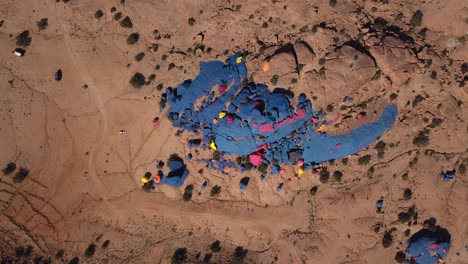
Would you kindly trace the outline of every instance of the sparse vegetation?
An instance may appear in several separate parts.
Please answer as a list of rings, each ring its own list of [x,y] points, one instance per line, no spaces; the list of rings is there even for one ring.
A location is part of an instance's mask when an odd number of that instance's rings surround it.
[[[16,37],[16,45],[19,46],[23,47],[27,47],[31,44],[32,40],[32,37],[30,37],[30,34],[28,30],[25,30]]]
[[[422,22],[423,15],[422,11],[418,10],[413,14],[413,15],[410,21],[411,28],[412,27],[417,27],[421,26]]]
[[[347,157],[346,157],[342,159],[342,164],[346,166],[348,164],[349,160]]]
[[[291,84],[294,84],[298,82],[299,81],[295,78],[292,78],[291,80]]]
[[[222,189],[221,186],[216,185],[211,189],[210,196],[212,196],[213,197],[218,195],[220,194]]]
[[[389,96],[390,100],[392,100],[393,101],[397,99],[398,95],[395,93],[390,94],[390,98]]]
[[[413,144],[417,146],[418,147],[424,147],[428,145],[430,141],[429,134],[430,134],[429,130],[422,130],[424,131],[420,131],[417,136],[413,139]]]
[[[342,180],[343,174],[341,171],[335,171],[333,174],[333,176],[335,180],[336,181],[340,182]]]
[[[41,20],[37,22],[37,24],[39,31],[45,30],[48,26],[48,18],[42,18]]]
[[[94,15],[94,16],[96,19],[100,19],[104,14],[102,10],[97,10]]]
[[[17,163],[11,162],[9,163],[8,163],[4,169],[2,169],[3,174],[5,175],[9,175],[15,171],[17,167],[16,164]]]
[[[75,257],[71,259],[68,263],[69,264],[79,264],[80,263],[79,258],[80,257]]]
[[[337,0],[329,0],[329,5],[332,7],[336,6],[337,2]]]
[[[145,57],[145,53],[143,52],[138,53],[135,57],[135,59],[138,63],[139,62]]]
[[[180,264],[184,263],[184,262],[187,258],[187,253],[188,253],[186,248],[178,248],[174,253],[171,260],[171,264]]]
[[[361,165],[365,165],[369,164],[370,160],[371,162],[371,157],[370,155],[366,155],[361,157],[358,159],[358,164]]]
[[[85,251],[84,254],[87,257],[92,257],[95,253],[96,249],[96,245],[92,243],[92,244],[89,245]]]
[[[140,88],[144,85],[146,81],[145,82],[145,77],[142,73],[136,72],[132,77],[129,82],[134,88]]]
[[[320,58],[319,61],[319,65],[324,65],[325,63],[325,58]]]
[[[400,212],[398,215],[398,220],[402,223],[408,223],[406,222],[410,221],[410,215],[406,212]]]
[[[20,168],[20,169],[16,174],[13,179],[15,183],[19,183],[23,182],[25,178],[29,175],[29,170],[25,168]]]
[[[137,42],[138,42],[140,36],[139,33],[134,32],[136,33],[131,33],[127,38],[127,44],[132,45],[136,43]]]
[[[418,94],[415,98],[412,103],[412,107],[414,108],[415,107],[420,103],[426,99],[422,96]]]
[[[407,187],[404,191],[404,192],[403,196],[405,200],[410,200],[412,197],[412,190],[408,188]]]
[[[460,164],[458,168],[458,172],[463,175],[467,174],[466,173],[466,167],[463,163],[461,164]]]
[[[173,70],[171,69],[175,68],[175,64],[174,63],[170,63],[168,66],[168,70]]]
[[[194,186],[193,184],[189,184],[191,185],[187,185],[184,191],[183,197],[183,201],[186,201],[187,202],[191,200],[193,194]]]
[[[268,26],[269,26],[267,22],[263,22],[262,27],[263,28],[268,28]]]
[[[58,250],[55,256],[56,259],[59,259],[63,257],[65,253],[66,252],[62,249],[61,249],[59,250]]]
[[[215,241],[215,243],[214,241],[210,247],[210,249],[211,251],[216,253],[221,251],[220,243],[222,243],[218,240]]]
[[[122,17],[122,13],[120,12],[118,12],[114,14],[114,19],[117,21],[121,19]]]
[[[277,75],[273,75],[270,81],[271,84],[273,85],[277,85],[279,78],[279,76]]]
[[[133,26],[133,24],[131,20],[127,15],[120,23],[120,26],[126,28],[132,28]]]

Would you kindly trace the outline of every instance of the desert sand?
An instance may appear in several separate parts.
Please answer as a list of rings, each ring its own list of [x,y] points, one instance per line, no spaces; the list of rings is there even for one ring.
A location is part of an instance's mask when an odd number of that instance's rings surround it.
[[[328,0],[318,1],[187,1],[115,0],[25,0],[21,1],[3,0],[0,4],[2,25],[0,29],[0,136],[0,166],[16,163],[16,171],[9,175],[0,174],[0,258],[7,263],[79,263],[115,263],[170,263],[177,248],[187,248],[185,263],[201,263],[211,253],[211,263],[235,263],[234,250],[240,246],[247,250],[243,263],[395,263],[395,253],[405,250],[409,235],[423,228],[423,221],[432,217],[452,234],[452,246],[445,263],[468,264],[468,179],[466,174],[468,137],[467,62],[468,2],[461,0],[437,1],[338,1],[334,6]],[[380,139],[358,154],[322,164],[332,174],[325,184],[310,170],[294,179],[294,166],[285,166],[286,176],[268,176],[262,182],[256,169],[244,173],[232,172],[227,177],[194,161],[186,161],[190,174],[181,189],[163,185],[150,192],[143,192],[140,178],[147,172],[157,173],[156,163],[177,152],[182,158],[188,154],[187,139],[195,137],[186,131],[179,135],[158,105],[162,91],[198,75],[200,61],[223,60],[237,51],[249,51],[245,58],[251,78],[257,82],[290,89],[296,94],[304,93],[311,99],[314,109],[323,109],[329,117],[351,116],[328,129],[330,134],[341,134],[359,126],[358,113],[365,111],[369,120],[375,120],[388,103],[399,107],[397,122]],[[14,56],[18,35],[27,29],[31,40],[23,57]],[[132,87],[128,81],[137,72],[156,78],[139,88]],[[413,206],[418,214],[408,223],[399,221],[398,214]],[[439,172],[453,169],[458,172],[451,182],[443,182]],[[183,201],[184,187],[191,184],[195,187],[191,201]],[[22,182],[15,181],[15,173],[24,167],[30,172]],[[425,144],[414,144],[414,140],[424,129],[429,131]],[[246,175],[252,178],[247,190],[239,190],[239,180]],[[383,247],[382,238],[390,229],[393,239],[390,247]],[[127,37],[137,31],[140,39],[133,45],[127,44]],[[274,52],[285,46],[293,47],[296,55]],[[375,147],[378,141],[386,142],[385,149],[379,156]],[[121,27],[121,21],[127,16],[132,20],[132,28]],[[220,195],[211,196],[210,191],[215,184],[222,187]],[[383,196],[383,212],[377,214],[375,204]],[[212,252],[209,246],[220,240],[220,252]],[[423,15],[420,23],[411,19],[418,9]],[[60,68],[64,73],[61,81],[54,80],[54,74]],[[404,189],[412,189],[412,198],[404,199]],[[47,17],[47,27],[39,28],[37,22]],[[270,71],[262,72],[264,61],[269,59]],[[333,177],[335,170],[344,173],[341,181]],[[357,161],[366,154],[372,157],[368,163]],[[84,253],[92,243],[96,247],[93,254]],[[283,189],[278,193],[275,186],[285,181]],[[145,53],[142,61],[135,61],[135,55]],[[276,85],[270,83],[274,74],[279,77]],[[157,126],[152,123],[153,117],[161,117]],[[208,189],[199,188],[207,179]],[[346,97],[354,99],[352,103],[343,102]],[[210,157],[209,149],[202,154]]]

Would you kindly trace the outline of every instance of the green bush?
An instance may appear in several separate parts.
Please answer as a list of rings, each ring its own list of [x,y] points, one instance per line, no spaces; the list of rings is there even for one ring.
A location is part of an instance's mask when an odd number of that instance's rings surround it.
[[[386,147],[386,143],[385,142],[381,140],[382,141],[380,141],[376,144],[375,149],[377,150],[378,156],[378,157],[382,158],[384,155]]]
[[[329,0],[329,5],[332,7],[336,6],[337,2],[337,0]]]
[[[127,44],[132,45],[136,43],[137,42],[138,42],[140,36],[139,33],[134,33],[130,34],[127,38]]]
[[[135,57],[135,59],[138,63],[139,62],[145,57],[145,53],[143,52],[138,53]]]
[[[404,252],[400,251],[396,253],[395,258],[394,258],[397,263],[404,263],[406,259],[406,256]]]
[[[142,73],[136,72],[132,77],[129,82],[134,88],[140,88],[144,85],[146,81],[145,82],[145,77]]]
[[[193,26],[196,22],[194,18],[192,17],[188,19],[188,24],[191,26]]]
[[[29,175],[29,170],[25,168],[20,168],[20,169],[16,174],[13,179],[15,183],[19,183],[23,182],[25,178]]]
[[[279,76],[277,75],[273,75],[270,81],[271,84],[273,85],[277,85],[278,79],[279,81]]]
[[[413,144],[417,146],[418,147],[424,147],[428,145],[430,141],[429,134],[430,133],[429,130],[422,130],[424,131],[420,131],[417,136],[413,139]]]
[[[403,196],[405,200],[410,200],[412,197],[412,190],[408,188],[407,187],[404,191],[404,192]]]
[[[45,30],[48,26],[48,18],[42,18],[41,20],[37,22],[37,24],[39,31]]]
[[[335,171],[333,175],[333,176],[335,180],[336,181],[340,182],[342,180],[343,174],[341,171]]]
[[[393,237],[391,233],[392,232],[386,231],[384,234],[382,241],[382,244],[384,248],[387,248],[391,246],[393,242]]]
[[[127,15],[120,23],[120,26],[126,28],[132,28],[133,26],[133,24],[131,20]]]
[[[189,184],[191,185],[187,185],[184,191],[183,197],[183,201],[186,201],[187,202],[191,200],[193,194],[194,186],[193,184]]]
[[[402,223],[408,223],[406,222],[410,221],[410,215],[406,212],[400,212],[398,215],[398,220]]]
[[[96,245],[94,244],[90,244],[85,251],[84,254],[87,257],[92,257],[95,253],[96,249]]]
[[[114,19],[117,21],[121,19],[122,17],[122,13],[121,12],[117,12],[114,16]]]
[[[369,164],[370,160],[371,162],[371,157],[370,155],[366,155],[361,157],[358,159],[358,164],[361,165],[365,165]]]
[[[220,243],[222,243],[218,240],[215,241],[215,243],[214,241],[210,247],[210,249],[211,251],[216,253],[221,251]]]
[[[30,34],[28,30],[25,30],[16,37],[16,44],[17,46],[28,47],[31,43],[32,41],[32,37],[30,37]]]
[[[9,175],[15,171],[17,167],[16,164],[17,163],[11,162],[10,163],[9,162],[3,170],[2,168],[2,172],[5,174],[3,175]]]
[[[264,28],[268,28],[268,26],[269,26],[267,22],[263,22],[262,27]]]
[[[105,14],[101,11],[103,10],[97,10],[94,15],[96,19],[99,19]]]
[[[218,195],[220,194],[222,189],[221,186],[216,185],[211,189],[210,196],[212,196],[213,197]]]
[[[413,14],[413,15],[410,21],[410,25],[413,27],[417,27],[421,26],[422,22],[423,15],[422,11],[418,10]]]
[[[268,168],[268,164],[264,163],[261,163],[257,168],[258,171],[262,173],[266,172],[266,171]]]
[[[321,183],[327,183],[329,181],[330,173],[327,168],[322,168],[322,171],[321,169],[319,179]]]
[[[184,263],[184,262],[187,258],[187,249],[185,248],[178,248],[174,253],[171,260],[171,264],[180,264]]]

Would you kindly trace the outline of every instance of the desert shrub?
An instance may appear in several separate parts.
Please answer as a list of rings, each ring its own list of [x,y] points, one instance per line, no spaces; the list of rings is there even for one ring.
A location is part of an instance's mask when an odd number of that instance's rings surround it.
[[[270,81],[270,82],[272,85],[276,85],[279,79],[279,76],[277,75],[273,75]]]
[[[216,150],[214,152],[213,150],[212,157],[211,159],[214,160],[218,160],[220,159],[222,155],[220,151]]]
[[[411,230],[410,229],[406,229],[404,233],[405,236],[408,237],[411,235]]]
[[[390,98],[389,96],[390,100],[392,100],[392,101],[397,99],[398,95],[395,93],[390,94]]]
[[[410,200],[412,197],[412,190],[408,188],[407,187],[404,191],[404,192],[403,196],[405,200]]]
[[[330,105],[327,105],[326,110],[328,112],[332,112],[334,110],[334,106],[332,104],[328,104]]]
[[[196,22],[194,18],[192,17],[188,19],[188,24],[191,26],[193,26]]]
[[[174,253],[171,260],[171,264],[180,264],[184,262],[187,258],[187,249],[185,248],[178,248]]]
[[[14,177],[14,181],[15,183],[19,183],[23,182],[25,178],[29,175],[29,170],[25,168],[20,168],[20,169],[16,174]]]
[[[298,82],[299,81],[295,78],[292,78],[291,80],[291,84],[294,84]]]
[[[84,254],[87,257],[92,257],[95,253],[96,249],[96,245],[92,243],[92,244],[89,245],[85,251]]]
[[[28,245],[25,250],[23,256],[28,257],[33,253],[33,247],[30,245]]]
[[[122,13],[120,12],[118,12],[114,14],[114,19],[117,21],[121,19],[122,17]]]
[[[130,34],[127,38],[127,44],[132,45],[136,43],[137,42],[138,42],[140,36],[139,33],[134,33]]]
[[[310,190],[310,192],[309,190],[310,195],[314,196],[317,192],[318,190],[318,186],[313,186]]]
[[[332,7],[336,6],[337,2],[337,0],[329,0],[329,5]]]
[[[401,223],[405,223],[409,221],[410,221],[410,217],[409,213],[405,212],[400,212],[398,215],[398,219]]]
[[[141,88],[145,83],[145,77],[142,73],[136,72],[132,77],[129,82],[134,88]]]
[[[133,26],[133,24],[131,20],[127,15],[120,23],[120,26],[126,28],[132,28]]]
[[[15,251],[15,254],[17,258],[19,258],[23,256],[25,252],[25,248],[22,246],[18,246]]]
[[[102,245],[103,250],[104,249],[108,248],[110,244],[110,240],[105,240]]]
[[[382,244],[384,248],[386,248],[390,247],[393,241],[393,237],[391,233],[392,232],[386,231],[384,234],[382,241]]]
[[[325,67],[321,67],[319,70],[319,73],[321,76],[325,75]]]
[[[400,14],[399,12],[395,18],[395,21],[401,21],[403,17],[403,13],[400,12]]]
[[[48,26],[48,18],[42,18],[41,20],[37,22],[37,24],[39,31],[45,30]]]
[[[71,259],[68,263],[69,264],[79,264],[79,257],[75,257]]]
[[[413,139],[413,144],[417,146],[418,147],[424,147],[428,145],[430,140],[429,135],[429,130],[422,130],[424,131],[420,131],[417,136]]]
[[[233,255],[233,259],[235,263],[239,263],[243,261],[246,256],[248,252],[248,250],[243,248],[244,247],[239,246],[237,247],[236,247]]]
[[[413,15],[410,21],[410,25],[413,27],[417,27],[421,26],[422,22],[423,15],[422,11],[418,10],[413,14]]]
[[[269,165],[265,163],[261,163],[257,168],[257,170],[262,173],[263,173],[267,170],[268,166]]]
[[[319,65],[324,65],[325,63],[325,58],[320,58],[319,61]]]
[[[213,197],[218,195],[220,194],[222,189],[221,186],[216,185],[211,189],[210,196],[212,196]]]
[[[210,249],[211,251],[216,253],[221,251],[220,242],[221,241],[217,240],[215,242],[214,241],[210,247]]]
[[[327,168],[323,168],[320,172],[320,174],[319,179],[321,183],[327,183],[329,181],[330,173]]]
[[[3,170],[2,168],[2,173],[3,171],[4,175],[8,175],[14,172],[16,169],[17,168],[16,163],[12,162],[11,162],[7,164]]]
[[[94,15],[96,19],[99,19],[105,14],[101,11],[103,10],[97,10]]]
[[[430,77],[435,80],[436,78],[437,80],[437,71],[433,70],[435,71],[432,71]]]
[[[340,182],[342,180],[343,174],[341,171],[335,171],[333,174],[333,176],[335,180],[336,181]]]
[[[194,186],[193,184],[189,184],[191,185],[187,185],[184,191],[183,197],[183,201],[187,201],[186,202],[191,200],[193,194]]]
[[[145,53],[143,52],[138,53],[135,57],[135,59],[138,63],[139,62],[145,57]]]
[[[371,157],[370,155],[366,155],[361,157],[358,159],[358,164],[361,165],[365,165],[369,164],[370,160],[371,162]]]
[[[16,37],[16,44],[17,46],[28,47],[31,43],[32,41],[32,37],[30,37],[30,34],[28,30],[25,30]]]
[[[170,63],[168,66],[168,70],[173,70],[171,69],[175,68],[175,64],[174,63]]]
[[[394,258],[397,263],[404,263],[406,259],[406,256],[404,252],[400,251],[396,253],[395,258]]]
[[[267,22],[263,22],[262,24],[262,28],[268,28],[268,26],[269,26]]]

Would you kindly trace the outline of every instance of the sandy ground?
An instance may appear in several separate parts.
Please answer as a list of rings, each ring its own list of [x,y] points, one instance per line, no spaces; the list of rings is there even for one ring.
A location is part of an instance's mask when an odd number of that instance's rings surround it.
[[[466,1],[340,1],[333,7],[326,1],[177,1],[127,0],[123,6],[118,0],[71,0],[67,3],[45,0],[2,0],[0,4],[2,25],[0,29],[0,135],[0,165],[12,162],[31,171],[23,183],[15,183],[12,175],[0,177],[0,257],[14,256],[18,247],[33,246],[33,254],[23,258],[31,261],[37,256],[50,257],[53,263],[67,263],[75,256],[83,263],[170,263],[176,248],[186,247],[188,251],[187,263],[200,263],[215,240],[221,241],[221,251],[212,255],[211,263],[232,263],[235,246],[241,246],[248,250],[244,263],[393,263],[396,252],[405,249],[407,228],[412,233],[422,228],[423,220],[433,217],[452,234],[452,248],[446,263],[468,263],[468,187],[467,175],[459,168],[468,165],[467,94],[463,79],[468,75],[460,68],[467,62],[468,6]],[[184,186],[192,183],[196,188],[191,202],[182,201],[183,188],[159,187],[152,193],[143,192],[139,180],[146,171],[156,173],[156,162],[176,153],[184,157],[189,151],[185,141],[195,136],[185,133],[179,136],[159,108],[160,92],[156,86],[173,86],[198,74],[198,62],[216,59],[225,60],[227,54],[243,50],[251,52],[246,58],[250,74],[256,82],[269,82],[274,74],[279,76],[278,87],[290,88],[297,94],[304,92],[312,97],[314,109],[333,106],[328,116],[352,116],[327,132],[342,133],[358,126],[357,113],[367,111],[368,120],[376,119],[386,104],[394,103],[401,109],[396,125],[380,138],[387,144],[384,156],[379,157],[373,145],[357,155],[325,164],[330,172],[343,171],[343,181],[331,180],[323,185],[311,171],[294,180],[294,167],[285,168],[292,179],[279,193],[275,187],[289,177],[269,176],[262,182],[257,171],[226,176],[195,162],[187,162],[191,173]],[[14,57],[10,52],[17,47],[15,36],[28,29],[33,39],[23,58]],[[156,75],[156,79],[138,90],[130,86],[129,79],[136,72]],[[411,225],[398,222],[398,214],[414,205],[418,214],[417,220]],[[379,17],[402,31],[398,34],[369,29]],[[423,129],[430,130],[430,143],[423,147],[414,146],[413,139]],[[123,29],[113,17],[118,11],[133,21],[133,29]],[[458,169],[457,177],[445,184],[438,175],[441,170]],[[409,26],[412,15],[418,9],[424,13],[422,25],[413,29]],[[382,246],[383,233],[394,228],[393,243],[388,249]],[[294,47],[296,57],[284,53],[272,56],[276,50],[289,43]],[[247,190],[239,191],[239,179],[246,175],[252,178]],[[141,39],[134,45],[127,45],[126,36],[138,31]],[[384,213],[375,213],[375,203],[381,196],[385,199]],[[92,242],[98,246],[93,257],[86,257],[83,252]],[[220,195],[212,198],[209,191],[215,184],[223,187]],[[36,24],[42,18],[48,18],[48,28],[40,31]],[[370,164],[358,165],[358,157],[371,154]],[[411,188],[414,194],[409,201],[402,198],[404,188]],[[264,60],[271,57],[271,71],[261,72]],[[63,81],[55,82],[53,73],[60,68],[63,72]],[[341,47],[351,40],[359,41],[361,48]],[[134,58],[138,52],[146,52],[143,61],[137,62]],[[443,120],[439,126],[430,126],[434,117]],[[99,20],[93,16],[99,8],[105,14]],[[156,115],[162,118],[156,127],[151,121]],[[344,96],[354,98],[353,103],[343,103]],[[200,185],[209,180],[208,189],[201,191]],[[318,191],[314,196],[308,191],[318,185]],[[106,239],[111,241],[107,248],[100,247]],[[62,257],[55,257],[60,248],[65,251]],[[425,99],[414,104],[417,94]],[[195,18],[194,26],[188,24],[188,18]],[[118,133],[119,129],[126,129],[125,136]],[[194,51],[203,44],[204,52]],[[157,51],[151,50],[153,43],[158,45]],[[168,70],[170,62],[177,66]]]

